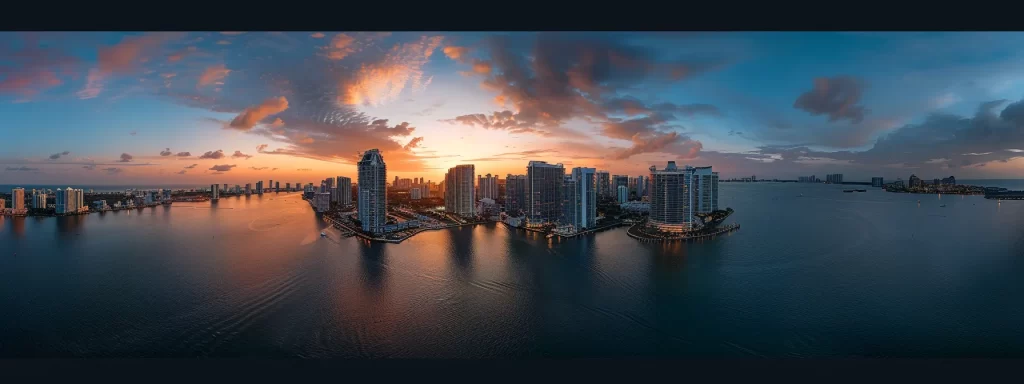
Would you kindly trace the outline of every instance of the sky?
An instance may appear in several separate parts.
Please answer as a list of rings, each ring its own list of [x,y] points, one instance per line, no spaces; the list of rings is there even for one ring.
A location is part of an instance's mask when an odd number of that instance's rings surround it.
[[[723,177],[783,178],[843,172],[847,181],[907,178],[913,173],[927,180],[953,175],[961,179],[1024,178],[1024,33],[752,33],[748,32],[542,33],[308,32],[58,32],[0,32],[0,184],[92,185],[250,183],[260,180],[315,182],[334,175],[356,178],[356,163],[362,150],[381,149],[390,176],[440,181],[448,167],[474,163],[477,174],[523,174],[529,161],[538,160],[635,176],[671,162],[712,167]]]

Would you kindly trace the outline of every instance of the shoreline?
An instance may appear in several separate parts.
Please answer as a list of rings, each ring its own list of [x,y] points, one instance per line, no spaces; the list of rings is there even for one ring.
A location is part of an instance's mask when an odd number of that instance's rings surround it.
[[[641,242],[672,242],[679,241],[688,242],[712,238],[718,235],[730,233],[740,228],[740,224],[732,224],[719,228],[713,232],[690,236],[685,236],[665,238],[660,238],[645,236],[633,233],[635,229],[644,224],[642,223],[636,223],[627,230],[627,235]]]

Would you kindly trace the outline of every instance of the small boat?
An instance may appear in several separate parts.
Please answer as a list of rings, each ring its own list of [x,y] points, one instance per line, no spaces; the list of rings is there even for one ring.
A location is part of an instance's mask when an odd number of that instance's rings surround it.
[[[844,193],[851,193],[855,191],[856,190],[843,190]]]
[[[945,206],[947,205],[943,204],[938,207],[947,207]]]
[[[325,232],[321,232],[320,235],[322,237],[326,237],[326,233]]]

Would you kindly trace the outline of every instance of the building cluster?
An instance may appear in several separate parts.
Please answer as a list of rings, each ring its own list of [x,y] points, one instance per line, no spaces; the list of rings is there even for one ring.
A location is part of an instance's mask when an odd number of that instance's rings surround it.
[[[842,184],[843,182],[843,174],[827,174],[826,177],[826,183],[835,184]]]
[[[660,171],[655,166],[650,167],[651,177],[651,191],[649,225],[661,231],[668,232],[684,232],[695,228],[699,223],[695,220],[698,214],[705,214],[718,210],[718,173],[712,171],[712,167],[696,167],[686,166],[682,168],[677,167],[674,161],[669,161],[666,167]]]

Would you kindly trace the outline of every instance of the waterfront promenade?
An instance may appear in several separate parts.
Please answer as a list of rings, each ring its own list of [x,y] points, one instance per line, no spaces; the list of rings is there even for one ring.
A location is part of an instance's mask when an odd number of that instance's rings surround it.
[[[731,224],[714,230],[709,232],[704,232],[692,235],[675,236],[667,237],[655,236],[647,234],[640,230],[645,223],[636,223],[626,231],[629,236],[642,242],[662,242],[683,241],[687,242],[701,240],[710,238],[740,229],[740,224]]]

